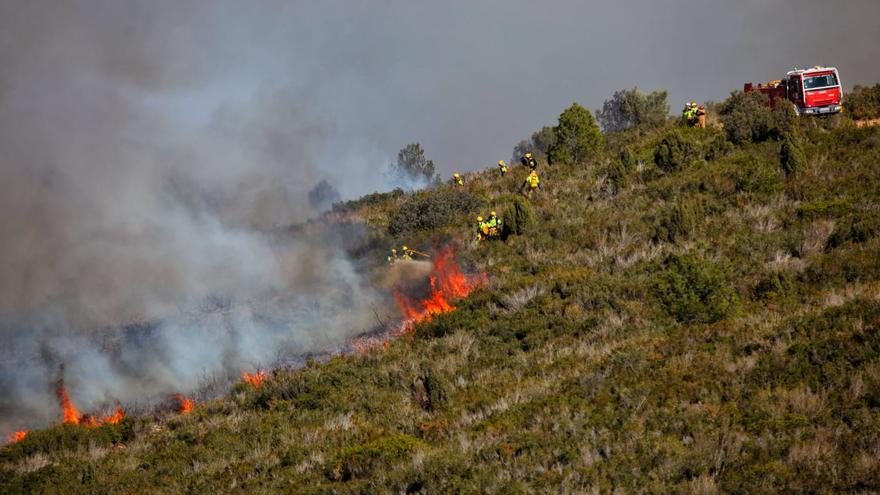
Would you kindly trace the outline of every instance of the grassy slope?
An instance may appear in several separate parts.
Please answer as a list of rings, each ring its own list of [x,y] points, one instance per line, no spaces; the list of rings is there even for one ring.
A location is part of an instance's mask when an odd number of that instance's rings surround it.
[[[604,159],[590,167],[554,166],[542,174],[542,193],[532,201],[539,222],[533,234],[464,250],[462,257],[490,274],[491,285],[388,349],[275,374],[260,391],[240,386],[227,398],[202,405],[191,415],[127,419],[122,426],[88,430],[55,426],[0,452],[0,492],[103,491],[148,493],[199,492],[395,493],[402,492],[645,492],[660,493],[880,491],[880,238],[874,236],[880,192],[880,129],[807,121],[804,131],[808,168],[799,178],[787,180],[779,173],[778,142],[735,147],[726,156],[665,175],[650,166],[626,172],[619,193],[613,194],[606,173],[618,159]],[[706,267],[734,289],[737,302],[713,323],[682,323],[667,311],[657,281],[669,272],[667,257],[687,253],[700,271]],[[469,191],[500,212],[522,180],[520,168],[501,182],[490,171],[469,177]],[[613,138],[607,155],[615,157],[624,141],[642,163],[650,163],[657,136],[620,136]],[[359,212],[381,227],[405,197],[377,197]],[[470,212],[440,230],[452,236],[470,229]],[[421,232],[397,241],[426,243],[436,232]],[[364,254],[382,259],[383,233]]]

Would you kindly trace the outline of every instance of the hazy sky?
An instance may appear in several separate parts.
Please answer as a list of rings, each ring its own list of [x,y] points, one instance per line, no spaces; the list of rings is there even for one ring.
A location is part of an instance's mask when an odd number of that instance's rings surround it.
[[[201,43],[208,36],[215,45],[201,53],[208,57],[205,78],[187,93],[200,113],[226,100],[245,102],[256,90],[279,87],[292,88],[331,129],[334,138],[376,156],[392,156],[406,142],[419,140],[445,173],[489,165],[509,156],[512,145],[542,125],[550,123],[574,99],[595,110],[616,89],[633,86],[668,89],[674,110],[686,99],[722,99],[747,80],[773,80],[792,67],[825,64],[839,66],[845,84],[880,82],[880,2],[873,0],[818,1],[814,0],[630,0],[610,2],[525,2],[507,0],[442,2],[410,1],[263,3],[262,9],[218,6],[207,15],[194,15]],[[367,163],[368,168],[382,167],[383,163]],[[333,168],[332,160],[319,166]],[[190,23],[181,21],[181,32]]]
[[[109,75],[143,100],[136,112],[158,111],[177,134],[198,133],[224,111],[245,121],[244,113],[261,119],[267,106],[285,111],[261,125],[293,127],[298,136],[306,135],[311,170],[305,178],[329,177],[351,196],[381,185],[372,179],[407,141],[420,141],[444,174],[491,164],[510,155],[511,146],[540,126],[550,123],[574,99],[594,110],[618,88],[668,89],[674,111],[687,99],[722,99],[745,81],[775,79],[791,67],[824,64],[839,66],[845,85],[880,81],[880,2],[873,0],[626,0],[611,2],[434,1],[196,2],[177,1],[33,2],[2,0],[2,61],[22,55],[27,66],[43,65],[41,73],[31,76],[47,90],[58,91],[65,80],[87,78],[97,71]],[[50,69],[57,56],[68,57],[62,68]]]

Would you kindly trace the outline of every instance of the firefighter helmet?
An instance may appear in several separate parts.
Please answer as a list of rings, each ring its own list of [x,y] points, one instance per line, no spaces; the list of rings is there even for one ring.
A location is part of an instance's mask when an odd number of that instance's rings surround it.
[[[483,222],[483,220],[484,220],[482,216],[478,216],[476,220],[478,221],[476,222]]]

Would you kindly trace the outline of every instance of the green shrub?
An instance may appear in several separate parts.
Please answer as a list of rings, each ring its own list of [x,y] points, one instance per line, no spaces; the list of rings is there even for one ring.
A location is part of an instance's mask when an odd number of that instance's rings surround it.
[[[713,129],[672,129],[662,136],[654,148],[654,162],[662,171],[671,172],[684,169],[698,162],[713,160],[725,154],[729,148],[722,135]]]
[[[768,196],[780,190],[782,186],[782,176],[780,168],[775,162],[760,156],[744,154],[738,156],[726,165],[723,175],[732,179],[735,191]]]
[[[859,120],[880,118],[880,83],[873,86],[855,86],[852,91],[847,94],[843,104],[845,110],[851,118]]]
[[[838,217],[848,212],[852,209],[852,204],[848,199],[842,198],[835,198],[831,199],[824,199],[811,202],[800,205],[796,210],[797,216],[804,220],[813,220],[821,218],[834,217]]]
[[[582,164],[601,150],[604,144],[604,138],[591,112],[582,106],[575,102],[559,116],[558,124],[554,129],[556,141],[549,151],[549,158],[552,163],[561,163]]]
[[[683,205],[676,203],[662,208],[656,213],[647,215],[644,220],[649,227],[652,242],[656,243],[663,242],[674,242],[687,237],[701,220],[702,216],[700,210],[691,204]]]
[[[667,102],[667,92],[663,89],[646,94],[635,88],[616,91],[611,99],[605,101],[602,109],[596,112],[597,119],[605,132],[619,132],[631,127],[640,128],[652,128],[661,127],[666,121],[669,111],[669,106]]]
[[[521,235],[528,232],[534,226],[534,215],[531,204],[518,197],[513,199],[513,203],[506,208],[503,213],[502,236],[506,238],[511,235]]]
[[[801,174],[806,168],[806,157],[797,136],[792,131],[785,134],[780,150],[780,160],[781,168],[786,177],[792,177]]]
[[[755,299],[763,301],[776,301],[785,297],[791,293],[794,289],[794,281],[792,276],[786,272],[773,271],[764,275],[755,286],[754,291]]]
[[[826,242],[826,250],[830,250],[848,243],[863,243],[869,240],[877,234],[880,230],[880,214],[872,212],[867,214],[849,215],[843,219],[836,225],[834,230]]]
[[[396,462],[405,458],[418,448],[423,445],[421,441],[411,436],[401,433],[381,437],[363,444],[344,448],[325,466],[325,475],[332,480],[347,480],[369,476],[376,468]]]
[[[436,229],[451,224],[460,215],[469,213],[477,209],[483,203],[480,199],[466,191],[461,190],[444,188],[430,191],[421,191],[403,203],[389,221],[388,231],[392,235],[397,236],[415,231]]]
[[[776,128],[776,122],[772,111],[769,106],[768,96],[756,91],[747,93],[739,91],[734,91],[729,98],[722,103],[720,110],[720,119],[729,140],[735,143],[756,142],[765,141],[773,136]]]
[[[721,265],[692,254],[685,254],[677,256],[670,256],[664,263],[661,271],[655,274],[652,281],[653,293],[667,312],[679,321],[685,323],[712,323],[723,319],[734,312],[738,304],[738,299],[728,279],[727,270]]]

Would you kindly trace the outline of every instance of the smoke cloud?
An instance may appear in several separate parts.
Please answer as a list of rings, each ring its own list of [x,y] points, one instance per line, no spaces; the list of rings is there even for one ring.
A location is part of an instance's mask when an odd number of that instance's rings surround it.
[[[514,1],[436,2],[268,1],[255,6],[239,2],[74,0],[63,2],[0,1],[0,289],[0,429],[56,420],[51,385],[62,362],[73,398],[84,409],[114,399],[126,401],[194,386],[203,375],[272,361],[278,352],[321,348],[369,327],[381,296],[371,289],[331,235],[281,233],[314,215],[306,192],[324,179],[347,198],[389,187],[383,173],[402,145],[419,140],[442,175],[489,166],[535,130],[552,122],[574,99],[592,109],[621,87],[668,88],[671,102],[722,98],[746,81],[775,79],[793,66],[837,65],[846,85],[880,81],[875,48],[880,45],[880,4],[874,0],[836,2],[813,0],[683,0],[539,3]]]

